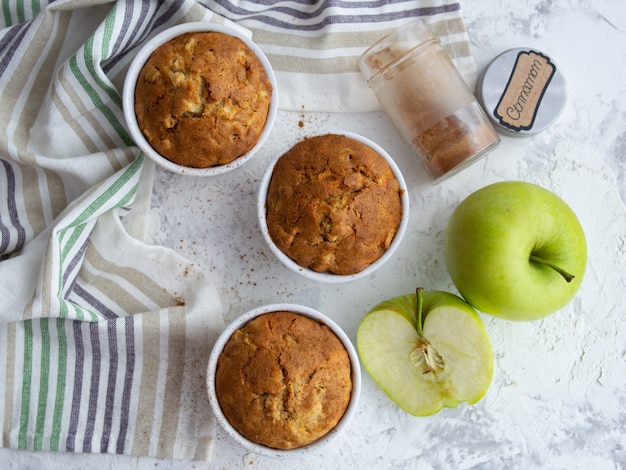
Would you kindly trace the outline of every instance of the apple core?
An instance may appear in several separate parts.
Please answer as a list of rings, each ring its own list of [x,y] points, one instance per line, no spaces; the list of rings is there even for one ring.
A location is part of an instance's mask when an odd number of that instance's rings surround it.
[[[415,348],[411,352],[409,357],[414,366],[424,374],[432,373],[435,376],[442,372],[445,366],[445,362],[443,358],[424,336],[423,331],[423,288],[419,287],[416,290],[416,315],[417,321],[416,328],[419,337]]]

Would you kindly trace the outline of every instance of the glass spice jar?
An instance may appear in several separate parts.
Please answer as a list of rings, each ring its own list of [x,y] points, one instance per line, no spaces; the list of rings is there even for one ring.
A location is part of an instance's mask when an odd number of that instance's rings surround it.
[[[439,181],[459,171],[490,151],[499,144],[500,139],[483,110],[441,44],[440,40],[432,35],[424,21],[418,20],[406,25],[384,37],[363,53],[357,62],[361,71],[382,107],[404,140],[410,144],[421,158],[425,167],[432,179]]]

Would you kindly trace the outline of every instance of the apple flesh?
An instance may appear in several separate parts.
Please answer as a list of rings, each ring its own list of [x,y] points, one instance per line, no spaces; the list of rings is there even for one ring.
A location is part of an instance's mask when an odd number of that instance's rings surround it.
[[[551,191],[530,183],[515,181],[507,181],[489,185],[471,194],[457,206],[450,218],[446,232],[445,257],[449,273],[460,294],[477,310],[509,320],[528,321],[539,319],[555,312],[568,303],[578,291],[586,268],[587,252],[584,232],[574,212],[564,201]]]
[[[456,295],[439,291],[424,292],[419,288],[416,293],[387,300],[377,305],[362,319],[357,332],[357,348],[364,368],[381,389],[402,409],[415,416],[428,416],[436,413],[444,407],[454,408],[462,403],[474,404],[484,396],[491,382],[494,364],[493,353],[485,327],[476,311]]]

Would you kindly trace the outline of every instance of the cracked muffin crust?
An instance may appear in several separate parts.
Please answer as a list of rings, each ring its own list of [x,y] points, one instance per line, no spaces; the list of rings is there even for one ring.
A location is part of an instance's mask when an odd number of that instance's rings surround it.
[[[262,63],[250,48],[239,38],[221,32],[190,32],[173,39],[158,48],[153,52],[140,72],[135,91],[135,112],[140,129],[152,147],[162,155],[175,163],[189,167],[204,168],[226,164],[247,153],[258,141],[265,125],[273,90]]]
[[[226,418],[237,431],[251,441],[276,449],[292,449],[312,443],[335,427],[347,409],[351,396],[352,388],[351,365],[348,353],[339,339],[327,326],[303,315],[283,311],[263,314],[251,320],[233,334],[226,344],[218,359],[215,380],[216,397]]]
[[[390,246],[399,228],[402,216],[401,189],[392,169],[384,158],[364,143],[343,135],[328,134],[308,138],[300,142],[279,158],[273,170],[266,201],[266,221],[269,234],[277,247],[299,265],[316,271],[344,275],[359,273],[380,258]]]

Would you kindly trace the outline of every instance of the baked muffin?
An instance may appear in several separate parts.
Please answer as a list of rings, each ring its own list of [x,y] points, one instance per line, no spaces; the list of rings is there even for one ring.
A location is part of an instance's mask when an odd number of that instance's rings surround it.
[[[342,417],[350,402],[352,389],[351,366],[348,354],[341,341],[327,326],[300,314],[282,311],[263,314],[248,322],[230,337],[218,359],[215,380],[216,397],[226,418],[237,431],[251,441],[275,449],[292,449],[310,444],[332,430]]]
[[[380,258],[390,246],[399,228],[402,216],[401,189],[391,168],[384,157],[365,144],[345,135],[327,134],[305,139],[281,156],[275,164],[269,185],[266,202],[266,219],[269,235],[278,248],[299,265],[317,272],[327,272],[339,275],[349,275],[359,273]]]
[[[190,32],[175,38],[159,47],[153,52],[140,72],[135,89],[135,112],[139,127],[150,145],[163,156],[180,165],[196,168],[205,168],[229,163],[248,152],[258,141],[267,119],[273,88],[261,61],[247,45],[239,38],[221,32]]]

